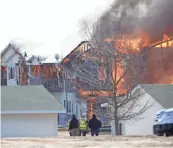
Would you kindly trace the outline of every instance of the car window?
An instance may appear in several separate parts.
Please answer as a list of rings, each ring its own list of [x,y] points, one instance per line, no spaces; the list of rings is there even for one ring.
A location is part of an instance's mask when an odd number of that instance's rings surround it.
[[[173,111],[171,112],[165,112],[165,115],[168,116],[172,117],[173,115]]]

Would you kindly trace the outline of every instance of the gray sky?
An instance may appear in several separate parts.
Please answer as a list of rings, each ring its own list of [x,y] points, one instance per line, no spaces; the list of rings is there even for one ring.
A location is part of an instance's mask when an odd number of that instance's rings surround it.
[[[21,44],[25,45],[26,51],[30,53],[49,56],[49,59],[54,58],[54,54],[58,53],[62,55],[66,55],[70,51],[83,40],[79,32],[80,29],[79,24],[79,20],[85,17],[94,20],[100,16],[102,12],[108,8],[113,0],[0,0],[0,46],[0,51],[3,50],[10,40],[17,40]]]

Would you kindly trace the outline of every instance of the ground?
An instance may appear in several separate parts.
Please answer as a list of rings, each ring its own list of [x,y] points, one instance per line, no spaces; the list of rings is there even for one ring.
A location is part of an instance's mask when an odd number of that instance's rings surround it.
[[[67,132],[59,132],[59,136],[55,138],[5,138],[1,139],[1,147],[4,148],[82,148],[80,147],[89,148],[123,148],[129,147],[127,148],[142,147],[144,148],[149,147],[156,147],[160,148],[167,147],[173,147],[173,137],[166,137],[146,136],[147,137],[139,136],[123,136],[113,137],[110,135],[102,135],[98,137],[90,137],[90,135],[87,135],[87,137],[69,137]]]

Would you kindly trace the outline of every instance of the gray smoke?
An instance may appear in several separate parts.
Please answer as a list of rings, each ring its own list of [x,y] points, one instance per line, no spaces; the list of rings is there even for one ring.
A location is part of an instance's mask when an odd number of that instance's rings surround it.
[[[141,29],[143,31],[150,35],[153,41],[161,39],[163,35],[163,32],[166,32],[168,36],[169,35],[173,35],[173,0],[115,0],[110,10],[107,10],[99,20],[96,25],[95,32],[94,31],[95,37],[96,37],[102,40],[103,39],[111,36],[115,36],[118,38],[121,34],[138,35]]]
[[[141,20],[140,25],[142,29],[149,34],[153,38],[151,39],[160,40],[164,32],[165,33],[168,35],[173,35],[173,0],[153,0],[153,2],[151,6],[149,8],[146,16]]]

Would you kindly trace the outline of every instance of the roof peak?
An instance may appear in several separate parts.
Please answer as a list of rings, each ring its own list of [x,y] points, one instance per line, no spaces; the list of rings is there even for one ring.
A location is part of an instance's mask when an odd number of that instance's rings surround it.
[[[139,87],[140,85],[142,89],[146,91],[146,93],[147,93],[155,100],[161,105],[165,108],[169,108],[173,107],[173,84],[140,84]]]

